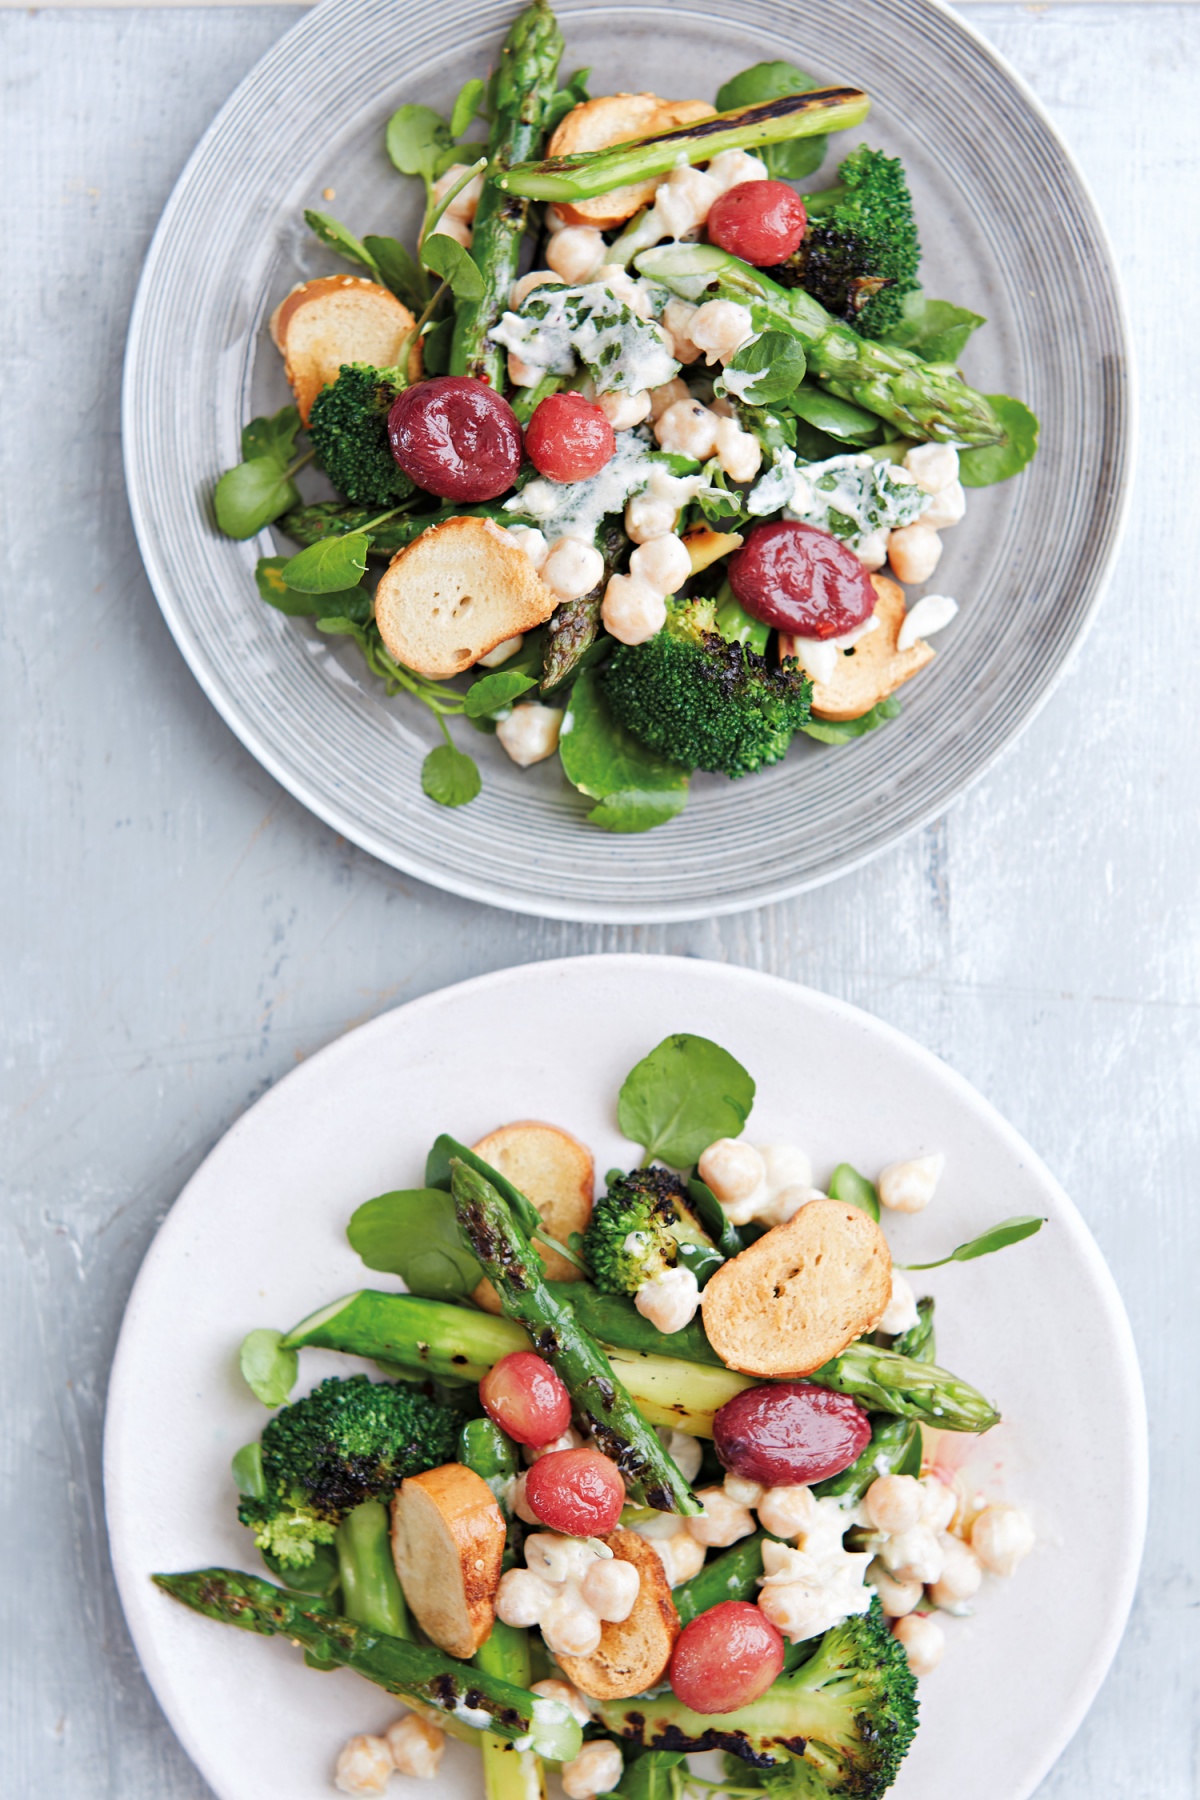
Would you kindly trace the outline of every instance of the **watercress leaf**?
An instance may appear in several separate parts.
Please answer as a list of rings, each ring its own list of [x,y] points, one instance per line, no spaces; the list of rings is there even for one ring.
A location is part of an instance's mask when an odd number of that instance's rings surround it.
[[[806,359],[803,347],[795,337],[777,330],[768,330],[738,350],[726,368],[724,380],[727,390],[754,405],[764,405],[783,400],[797,388],[805,373]],[[751,381],[735,379],[751,375]],[[732,383],[728,380],[731,371],[735,378]]]
[[[402,302],[415,312],[422,310],[428,297],[428,283],[424,273],[406,248],[394,238],[369,235],[362,241],[373,259],[381,280]]]
[[[681,812],[686,801],[690,772],[649,750],[612,718],[604,701],[596,670],[581,671],[572,689],[559,743],[560,759],[568,780],[582,792],[601,804],[589,813],[589,820],[604,829],[623,832],[648,830]]]
[[[288,478],[276,455],[272,454],[254,457],[225,472],[218,482],[214,494],[215,517],[220,530],[230,537],[241,540],[252,537],[289,509],[299,504],[300,497],[294,482]]]
[[[261,1443],[256,1441],[242,1447],[232,1458],[231,1471],[239,1493],[258,1499],[265,1498],[267,1492]]]
[[[451,314],[425,330],[422,336],[422,364],[424,375],[444,374],[448,372],[455,323],[454,316]]]
[[[494,1186],[511,1210],[524,1231],[532,1236],[541,1229],[541,1217],[533,1203],[505,1176],[473,1151],[447,1134],[441,1134],[435,1141],[427,1157],[425,1179],[428,1187],[441,1189],[449,1193],[451,1185],[451,1164],[455,1159],[464,1162]]]
[[[260,597],[279,611],[290,616],[314,616],[324,608],[324,598],[300,593],[290,588],[282,572],[289,558],[282,556],[258,558],[255,571],[255,579]]]
[[[482,79],[472,78],[465,83],[456,97],[452,110],[449,128],[450,134],[454,139],[461,138],[480,111],[486,86]]]
[[[987,398],[1005,430],[1006,440],[1003,444],[961,451],[959,455],[960,480],[966,487],[982,487],[1008,479],[1026,466],[1036,454],[1039,434],[1039,421],[1029,408],[1017,399],[1004,395],[988,395]]]
[[[451,144],[439,153],[433,165],[433,176],[439,178],[455,164],[469,165],[487,153],[487,144],[481,141],[465,140],[456,144]]]
[[[242,459],[248,460],[264,457],[274,457],[282,470],[286,468],[295,454],[295,439],[300,427],[299,412],[295,406],[288,405],[272,416],[253,419],[242,429],[241,440]]]
[[[543,129],[548,136],[569,111],[588,99],[587,79],[590,73],[590,67],[575,71],[569,78],[565,86],[553,95],[543,117]]]
[[[743,1129],[753,1103],[756,1082],[734,1057],[709,1039],[681,1032],[668,1037],[635,1066],[623,1083],[618,1100],[618,1122],[623,1135],[644,1147],[647,1161],[658,1158],[676,1168],[690,1168],[708,1146],[721,1137],[737,1137]]]
[[[481,777],[477,766],[472,758],[449,743],[444,743],[434,748],[426,757],[422,765],[421,782],[426,795],[440,805],[454,807],[470,803],[481,790]]]
[[[818,741],[831,744],[846,743],[865,735],[901,713],[901,703],[893,696],[889,696],[866,713],[856,718],[839,721],[826,721],[814,720],[800,729],[808,736]]]
[[[483,297],[484,288],[481,273],[467,250],[454,239],[444,234],[435,232],[426,239],[421,249],[421,262],[449,284],[452,293],[457,300],[477,300]]]
[[[1019,1216],[1002,1222],[976,1238],[958,1247],[947,1256],[932,1262],[902,1266],[908,1270],[921,1271],[944,1266],[952,1262],[966,1262],[991,1253],[1035,1235],[1046,1221],[1042,1216]]]
[[[877,1222],[880,1216],[880,1204],[875,1186],[848,1163],[841,1163],[835,1168],[828,1185],[829,1197],[862,1210]]]
[[[719,112],[809,91],[817,85],[816,79],[785,60],[755,64],[736,75],[719,89],[715,100]],[[816,172],[824,158],[829,137],[821,136],[794,139],[759,147],[757,153],[766,164],[769,176],[785,180],[802,180]]]
[[[919,290],[904,296],[902,317],[887,333],[885,341],[907,349],[929,362],[957,364],[971,333],[986,322],[985,317],[946,301],[929,299]]]
[[[439,1188],[424,1188],[386,1193],[356,1208],[347,1226],[347,1238],[368,1268],[399,1275],[410,1292],[429,1298],[452,1300],[470,1293],[482,1277],[482,1267],[463,1242],[450,1196]]]
[[[701,1223],[711,1239],[726,1258],[736,1256],[742,1251],[743,1245],[737,1229],[731,1222],[710,1188],[697,1176],[692,1176],[687,1183],[689,1195]]]
[[[672,1771],[683,1762],[683,1752],[661,1751],[649,1751],[638,1756],[626,1765],[616,1792],[626,1800],[673,1800],[675,1789]]]
[[[290,558],[283,565],[283,573],[288,586],[302,593],[319,594],[333,594],[354,586],[360,581],[366,570],[369,539],[365,532],[355,531],[333,538],[318,541]]]
[[[366,268],[374,275],[379,276],[380,271],[374,258],[363,242],[332,216],[315,210],[306,209],[304,216],[309,228],[322,243],[344,257]]]
[[[258,1329],[247,1334],[240,1347],[239,1362],[241,1374],[254,1394],[265,1406],[273,1408],[286,1403],[298,1377],[299,1358],[297,1350],[280,1348],[284,1334],[276,1330]]]
[[[309,596],[317,602],[316,622],[319,630],[332,631],[339,622],[361,629],[370,625],[374,615],[374,596],[364,587],[360,586],[317,596]]]
[[[882,421],[874,415],[837,397],[810,383],[803,383],[788,399],[788,408],[809,424],[837,439],[856,444],[867,444],[875,441],[883,432]]]
[[[404,174],[421,176],[428,181],[433,180],[433,169],[437,155],[450,144],[450,132],[445,120],[431,108],[416,104],[407,104],[400,107],[388,121],[385,140],[388,155],[395,167]]]
[[[502,668],[475,681],[467,692],[464,709],[469,719],[480,719],[508,705],[511,700],[537,684],[535,677],[521,671]]]

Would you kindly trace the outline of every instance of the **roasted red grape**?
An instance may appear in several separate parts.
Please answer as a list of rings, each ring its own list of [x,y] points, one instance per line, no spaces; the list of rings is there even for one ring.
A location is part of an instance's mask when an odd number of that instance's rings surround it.
[[[838,638],[864,623],[874,610],[878,599],[867,572],[853,551],[828,532],[803,522],[783,520],[757,525],[729,561],[728,574],[736,599],[751,616],[784,632],[811,639]]]
[[[539,1458],[527,1472],[525,1494],[529,1509],[550,1529],[571,1536],[582,1537],[605,1534],[615,1528],[625,1501],[625,1485],[615,1462],[595,1450],[582,1448],[551,1452]]]
[[[748,1704],[765,1692],[783,1669],[784,1642],[781,1634],[756,1605],[743,1601],[729,1601],[720,1603],[691,1621],[683,1630],[674,1647],[669,1666],[669,1678],[674,1694],[685,1706],[700,1714],[724,1714]]]
[[[758,180],[740,184],[727,191],[716,200],[708,213],[707,234],[710,242],[756,267],[769,267],[784,261],[797,249],[805,233],[807,220],[805,207],[798,194],[784,182],[776,180]]]
[[[570,1425],[571,1405],[569,1393],[554,1369],[534,1352],[515,1352],[497,1362],[480,1383],[480,1400],[488,1416],[518,1443],[536,1447],[549,1443],[564,1433]]]
[[[804,1382],[779,1382],[744,1390],[717,1411],[714,1421],[715,1448],[722,1466],[740,1476],[767,1486],[807,1485],[833,1476],[855,1461],[871,1438],[870,1424],[866,1413],[848,1396]]]
[[[437,496],[456,501],[477,502],[495,498],[512,485],[520,466],[523,449],[520,428],[510,404],[481,380],[458,376],[427,379],[401,392],[389,410],[387,426],[393,459],[419,487]]]
[[[600,407],[574,392],[553,394],[542,400],[534,411],[525,432],[525,450],[540,474],[556,482],[567,483],[583,480],[597,473],[611,458],[615,449],[615,434],[612,426]]]

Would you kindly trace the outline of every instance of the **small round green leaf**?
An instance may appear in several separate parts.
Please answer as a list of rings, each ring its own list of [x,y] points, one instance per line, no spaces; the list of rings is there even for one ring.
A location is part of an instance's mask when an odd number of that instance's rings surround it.
[[[921,1271],[937,1268],[953,1262],[969,1261],[991,1253],[1035,1235],[1047,1221],[1041,1216],[1018,1216],[1002,1222],[976,1238],[957,1247],[945,1257],[932,1262],[902,1266],[908,1271]]]
[[[428,797],[443,806],[456,807],[469,803],[480,793],[481,777],[477,766],[471,758],[449,743],[443,743],[432,750],[423,761],[421,778],[422,788]]]
[[[365,532],[355,531],[338,537],[321,540],[296,554],[281,566],[287,586],[301,593],[330,594],[352,588],[360,582],[366,570],[369,539]]]
[[[297,1350],[281,1348],[284,1334],[276,1330],[258,1329],[249,1333],[242,1342],[239,1355],[241,1373],[254,1394],[267,1407],[276,1407],[286,1403],[298,1377],[299,1358]]]
[[[1036,454],[1040,427],[1038,419],[1024,403],[1007,395],[987,395],[988,400],[1004,428],[1007,440],[1002,444],[959,452],[960,481],[967,487],[981,487],[1007,480],[1026,466]]]
[[[293,506],[299,504],[299,494],[293,481],[289,480],[275,453],[253,457],[229,470],[219,479],[214,495],[214,509],[218,526],[226,535],[240,540],[252,537]]]
[[[648,1160],[659,1158],[677,1169],[695,1164],[704,1150],[719,1138],[740,1136],[753,1103],[756,1083],[738,1060],[711,1040],[681,1032],[665,1039],[629,1073],[621,1088],[618,1103],[618,1121],[623,1135],[644,1147]]]
[[[846,1162],[838,1165],[829,1181],[828,1193],[831,1198],[858,1208],[878,1222],[880,1215],[880,1206],[877,1192],[873,1184]]]

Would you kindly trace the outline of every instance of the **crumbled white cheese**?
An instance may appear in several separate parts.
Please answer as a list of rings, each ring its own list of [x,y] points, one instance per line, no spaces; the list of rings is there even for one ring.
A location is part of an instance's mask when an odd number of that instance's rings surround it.
[[[908,650],[920,640],[925,639],[944,628],[958,613],[958,603],[948,596],[936,595],[925,595],[908,611],[897,638],[897,648],[901,651]]]
[[[868,618],[848,632],[834,638],[822,639],[806,638],[791,634],[781,634],[780,655],[794,657],[806,674],[816,683],[827,684],[836,676],[839,657],[878,627],[878,618],[872,613]]]

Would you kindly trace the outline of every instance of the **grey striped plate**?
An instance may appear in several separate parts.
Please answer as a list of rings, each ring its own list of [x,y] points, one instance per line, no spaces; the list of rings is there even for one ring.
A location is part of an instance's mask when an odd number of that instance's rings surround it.
[[[270,544],[235,544],[216,533],[205,510],[217,474],[236,460],[243,420],[288,399],[280,365],[264,331],[271,306],[296,280],[340,266],[307,236],[301,210],[324,204],[356,232],[412,232],[417,199],[383,156],[382,125],[395,104],[418,99],[446,109],[462,80],[486,68],[516,0],[449,0],[417,10],[366,0],[324,0],[271,50],[219,114],[178,182],[148,256],[129,335],[124,396],[125,457],[132,510],[150,580],[176,640],[214,705],[261,763],[320,818],[383,860],[431,883],[482,901],[548,917],[621,921],[688,918],[738,910],[806,889],[856,866],[940,812],[1009,745],[1046,699],[1089,621],[1117,546],[1132,457],[1130,373],[1120,297],[1104,232],[1071,157],[1018,77],[958,19],[925,0],[740,0],[671,5],[567,1],[558,8],[568,46],[564,67],[592,66],[592,92],[650,87],[668,95],[711,95],[727,75],[752,61],[785,55],[823,78],[860,83],[876,100],[866,137],[907,161],[917,199],[927,291],[972,307],[990,319],[968,352],[968,375],[980,389],[1020,394],[1043,419],[1042,454],[1022,478],[969,496],[968,518],[950,535],[935,585],[962,602],[935,664],[905,691],[902,718],[850,747],[797,744],[785,765],[736,784],[701,775],[681,818],[643,837],[611,837],[590,826],[555,761],[522,774],[492,741],[460,728],[485,769],[483,795],[460,811],[441,810],[422,796],[418,770],[436,729],[414,702],[386,699],[346,647],[264,607],[253,588],[253,559]]]

